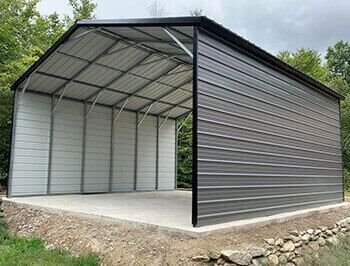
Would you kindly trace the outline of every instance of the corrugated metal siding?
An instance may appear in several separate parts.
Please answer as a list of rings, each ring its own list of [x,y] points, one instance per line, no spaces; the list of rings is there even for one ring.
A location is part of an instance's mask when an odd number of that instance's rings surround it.
[[[156,145],[157,141],[156,132],[156,117],[148,116],[141,124],[138,129],[138,147],[137,164],[137,168],[136,189],[140,191],[147,190],[154,190],[156,186]],[[139,121],[142,117],[142,114],[139,115]]]
[[[158,190],[171,190],[175,188],[175,172],[174,168],[175,162],[175,120],[168,120],[159,130],[159,161],[158,184]]]
[[[87,123],[86,137],[85,160],[84,185],[84,192],[108,192],[110,164],[110,149],[111,127],[111,108],[95,106],[93,110],[88,114]]]
[[[198,47],[198,224],[202,225],[266,215],[286,211],[340,202],[343,196],[342,187],[342,171],[338,103],[337,99],[319,93],[261,64],[200,31]]]
[[[135,166],[135,141],[136,119],[136,114],[131,112],[122,112],[119,117],[114,126],[114,154],[112,187],[112,191],[132,191],[134,188],[134,178],[135,174],[134,170]],[[114,111],[118,112],[119,110]]]
[[[14,141],[11,177],[12,182],[10,186],[11,187],[10,196],[20,195],[45,194],[46,192],[48,169],[49,140],[50,124],[50,118],[51,98],[37,95],[29,94],[23,95],[17,92],[16,106],[17,110],[15,120],[16,118]]]
[[[83,118],[84,107],[82,103],[66,100],[62,100],[60,104],[58,105],[54,114],[52,152],[51,175],[51,182],[50,193],[76,193],[80,192],[81,173],[82,151]]]

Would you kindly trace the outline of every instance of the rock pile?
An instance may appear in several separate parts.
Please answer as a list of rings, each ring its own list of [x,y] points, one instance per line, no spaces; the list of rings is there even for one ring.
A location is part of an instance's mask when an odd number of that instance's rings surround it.
[[[350,217],[338,222],[332,226],[322,226],[316,229],[309,229],[305,231],[300,231],[296,230],[292,231],[286,236],[282,238],[269,238],[264,240],[265,243],[263,247],[251,247],[245,250],[234,250],[210,251],[208,255],[192,257],[193,261],[208,262],[212,262],[216,265],[223,265],[227,266],[231,265],[236,266],[236,265],[243,266],[276,265],[296,266],[303,265],[305,255],[310,254],[317,256],[320,250],[332,245],[337,245],[340,238],[345,236],[350,233]]]

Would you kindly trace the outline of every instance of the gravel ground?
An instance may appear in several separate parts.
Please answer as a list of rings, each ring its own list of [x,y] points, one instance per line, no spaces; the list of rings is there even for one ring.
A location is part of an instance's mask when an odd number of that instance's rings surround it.
[[[11,231],[22,235],[39,237],[47,241],[49,246],[61,247],[69,250],[75,254],[81,254],[85,252],[94,252],[102,258],[102,265],[200,265],[190,260],[192,256],[207,254],[209,250],[217,250],[243,248],[252,245],[258,245],[263,243],[263,239],[280,237],[295,229],[302,230],[331,225],[343,218],[350,216],[350,208],[341,208],[325,213],[312,215],[308,217],[298,218],[278,224],[265,225],[252,229],[228,232],[212,234],[195,238],[185,235],[159,230],[155,227],[116,223],[103,219],[81,217],[72,214],[52,212],[47,210],[32,208],[23,205],[5,202],[4,207],[5,216]]]

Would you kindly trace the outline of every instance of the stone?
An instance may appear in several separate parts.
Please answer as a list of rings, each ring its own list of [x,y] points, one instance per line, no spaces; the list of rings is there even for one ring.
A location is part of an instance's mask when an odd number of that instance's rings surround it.
[[[288,232],[290,233],[288,234],[295,236],[299,236],[299,234],[298,230],[292,230]]]
[[[302,246],[302,241],[301,241],[294,243],[294,244],[296,248]]]
[[[222,265],[226,262],[225,261],[223,258],[219,258],[217,261],[217,264]]]
[[[318,228],[322,231],[320,232],[326,232],[327,229],[329,229],[325,226],[321,226]]]
[[[321,247],[325,245],[326,245],[326,240],[322,237],[320,237],[317,242],[318,242],[319,246],[321,246]]]
[[[338,237],[332,236],[326,239],[326,243],[332,245],[337,245],[339,241],[337,238]]]
[[[252,260],[252,256],[250,254],[243,252],[235,250],[223,250],[225,251],[221,251],[221,256],[227,261],[229,261],[237,264],[242,266],[246,266],[250,264]]]
[[[308,229],[306,232],[310,235],[312,235],[314,232],[314,230],[312,229]]]
[[[302,235],[301,239],[305,242],[309,242],[311,236],[310,235],[306,233],[307,234]]]
[[[333,234],[337,234],[339,231],[339,229],[337,228],[335,228],[331,230]]]
[[[303,258],[302,257],[298,257],[293,259],[293,263],[298,266],[303,265],[304,265],[305,262]]]
[[[221,255],[219,251],[215,250],[210,250],[208,253],[208,257],[213,260],[217,260],[219,259]]]
[[[278,257],[279,263],[284,265],[285,264],[286,264],[288,260],[286,256],[283,254]]]
[[[298,248],[294,251],[296,255],[302,255],[302,249],[300,248]]]
[[[313,241],[309,243],[310,248],[315,251],[318,251],[320,248],[319,244],[317,242]]]
[[[211,259],[207,256],[203,255],[200,255],[192,257],[192,260],[198,262],[209,262],[210,260]]]
[[[261,257],[265,255],[266,251],[264,248],[256,247],[250,247],[247,252],[253,257],[251,258],[254,258]]]
[[[316,229],[314,233],[315,235],[319,236],[320,235],[322,231],[318,229]]]
[[[284,242],[283,239],[279,238],[275,241],[275,246],[282,246]]]
[[[299,241],[300,241],[300,237],[298,236],[292,235],[288,235],[290,236],[285,237],[285,240],[290,240],[294,242],[295,243]]]
[[[268,259],[265,257],[260,257],[262,258],[257,258],[252,260],[252,265],[255,266],[266,266],[268,263]]]
[[[295,250],[295,246],[293,242],[292,241],[288,241],[285,243],[284,244],[281,249],[282,252],[294,251]]]
[[[289,262],[285,265],[288,266],[294,266],[296,265],[292,262]]]
[[[326,232],[325,232],[327,236],[332,236],[333,234],[333,232],[331,230],[327,229]]]
[[[264,239],[265,242],[269,245],[275,245],[275,240],[272,238],[268,238],[270,239]]]
[[[272,265],[278,265],[279,263],[279,259],[277,255],[272,254],[272,256],[271,254],[268,258],[269,263]]]

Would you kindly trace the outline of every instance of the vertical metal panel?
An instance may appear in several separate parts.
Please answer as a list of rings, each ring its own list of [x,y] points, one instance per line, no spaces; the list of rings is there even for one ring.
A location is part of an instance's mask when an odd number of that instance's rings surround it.
[[[111,128],[110,147],[110,164],[109,181],[108,192],[112,192],[113,186],[113,181],[114,163],[114,139],[115,135],[114,130],[115,126],[114,115],[115,111],[113,107],[112,106],[111,115]]]
[[[49,152],[48,165],[47,192],[45,193],[50,194],[51,192],[51,178],[52,160],[52,153],[53,137],[54,119],[54,112],[55,96],[51,96],[51,108],[50,112],[51,112],[50,120],[50,124],[49,143]]]
[[[141,191],[155,190],[156,172],[156,118],[153,116],[147,116],[142,123],[138,126],[138,141],[137,177],[137,183],[136,190]]]
[[[163,126],[159,130],[159,146],[158,144],[159,150],[159,167],[158,190],[173,190],[175,186],[175,175],[174,166],[176,165],[175,154],[175,120],[169,118]]]
[[[82,141],[82,147],[81,166],[81,175],[80,188],[80,192],[83,193],[84,193],[85,174],[85,165],[86,147],[86,141],[87,123],[87,111],[88,106],[86,102],[84,104],[83,118],[83,122]]]
[[[193,86],[192,91],[193,95],[192,100],[192,104],[193,108],[192,113],[193,117],[192,130],[192,223],[194,227],[198,225],[198,48],[199,36],[198,27],[193,27],[193,71]]]
[[[133,187],[136,192],[137,187],[138,171],[138,136],[138,126],[139,118],[139,114],[137,111],[135,119],[135,138],[134,149],[135,147],[134,156],[134,187]]]
[[[89,112],[87,119],[86,141],[84,187],[84,192],[108,192],[110,168],[110,153],[111,115],[111,108],[99,106],[95,106],[91,112]]]
[[[159,135],[160,131],[159,127],[160,123],[159,122],[160,118],[161,117],[157,116],[156,125],[156,174],[155,189],[158,190],[159,186],[159,147]]]
[[[175,121],[174,133],[175,137],[175,151],[174,149],[175,155],[174,172],[175,179],[174,182],[174,188],[176,191],[177,187],[177,176],[178,170],[177,172],[178,162],[178,129],[177,131],[178,124],[176,119]]]
[[[54,113],[54,123],[52,129],[51,163],[51,182],[50,191],[52,194],[65,193],[79,193],[82,174],[82,152],[83,150],[82,143],[84,127],[84,105],[74,101],[63,99],[58,105]]]
[[[13,133],[13,141],[10,186],[10,196],[40,194],[46,194],[47,185],[48,167],[49,136],[50,128],[50,97],[44,96],[40,96],[26,92],[25,94],[17,94],[15,102],[15,121]]]
[[[200,30],[198,41],[198,57],[195,56],[194,72],[193,131],[193,163],[199,163],[193,166],[194,198],[198,213],[198,225],[210,224],[266,215],[287,211],[341,202],[343,193],[342,167],[339,119],[339,103],[337,99],[317,92],[265,66],[243,54],[214,36]],[[198,168],[198,181],[195,175]]]
[[[123,111],[115,122],[114,125],[114,138],[113,171],[112,190],[113,192],[124,191],[134,191],[135,169],[135,142],[136,138],[135,134],[135,124],[136,114],[132,112]],[[120,111],[117,108],[116,112]]]

